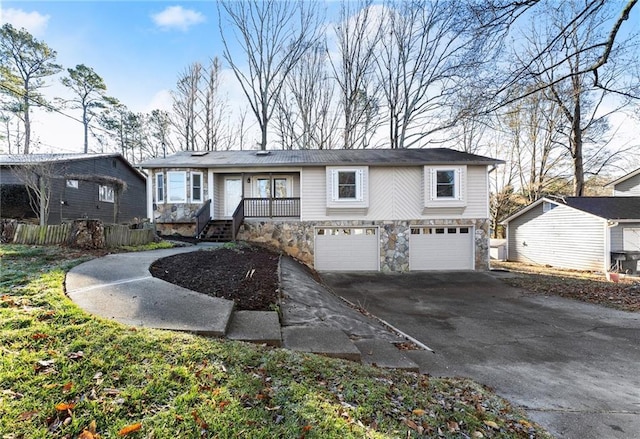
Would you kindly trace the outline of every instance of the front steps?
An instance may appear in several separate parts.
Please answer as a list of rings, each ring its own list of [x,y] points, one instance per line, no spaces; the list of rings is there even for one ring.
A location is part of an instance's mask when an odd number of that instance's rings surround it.
[[[203,241],[214,242],[229,242],[233,240],[233,220],[210,220],[198,237]]]

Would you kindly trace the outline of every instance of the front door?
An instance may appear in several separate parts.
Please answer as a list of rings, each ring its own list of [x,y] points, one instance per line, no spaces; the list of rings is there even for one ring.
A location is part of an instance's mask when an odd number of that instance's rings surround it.
[[[225,178],[225,217],[231,217],[242,199],[242,178]]]

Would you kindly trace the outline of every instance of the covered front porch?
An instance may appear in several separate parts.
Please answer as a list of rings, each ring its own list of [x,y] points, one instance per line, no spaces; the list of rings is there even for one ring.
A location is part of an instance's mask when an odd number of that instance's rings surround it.
[[[263,173],[259,172],[214,173],[209,176],[212,197],[207,200],[195,214],[196,227],[195,236],[204,239],[211,238],[215,240],[234,240],[239,229],[245,218],[262,218],[267,219],[290,218],[300,218],[300,172]]]

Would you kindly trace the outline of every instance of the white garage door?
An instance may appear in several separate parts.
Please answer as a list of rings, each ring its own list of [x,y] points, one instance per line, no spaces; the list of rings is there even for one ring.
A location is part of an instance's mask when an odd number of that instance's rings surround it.
[[[409,248],[410,271],[426,270],[467,270],[474,269],[474,254],[473,227],[416,227],[411,229]]]
[[[345,228],[327,227],[320,227],[315,229],[315,269],[322,271],[377,271],[379,267],[379,243],[377,227],[349,227]]]

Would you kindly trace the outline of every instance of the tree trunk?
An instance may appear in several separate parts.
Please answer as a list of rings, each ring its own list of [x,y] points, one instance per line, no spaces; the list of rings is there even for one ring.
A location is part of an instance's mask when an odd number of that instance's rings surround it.
[[[24,104],[24,125],[25,129],[24,144],[24,154],[26,155],[30,153],[30,135],[31,133],[29,107],[29,102],[28,98],[29,94],[29,90],[28,87],[25,91],[23,106]]]
[[[82,119],[84,130],[84,153],[87,154],[88,152],[88,126],[87,113],[87,109],[85,105],[83,108],[83,115]]]

